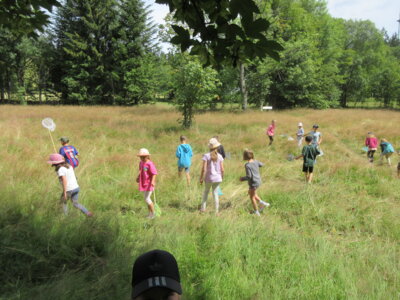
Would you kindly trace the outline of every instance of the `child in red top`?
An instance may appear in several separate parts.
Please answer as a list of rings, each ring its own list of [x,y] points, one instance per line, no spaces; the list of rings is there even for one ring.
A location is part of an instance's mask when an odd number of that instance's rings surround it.
[[[143,192],[144,196],[144,199],[148,206],[149,212],[148,218],[153,219],[155,216],[154,205],[150,198],[153,191],[154,191],[157,172],[157,170],[154,164],[150,159],[150,154],[148,150],[142,147],[137,155],[140,157],[139,169],[139,173],[136,180],[139,184],[139,191]]]
[[[374,135],[372,132],[368,132],[368,134],[365,141],[365,144],[368,148],[367,156],[370,162],[372,163],[374,154],[376,152],[378,144],[378,140]]]
[[[267,134],[269,138],[269,147],[273,142],[274,133],[276,126],[276,120],[272,120],[271,125],[269,125],[269,126],[266,133],[267,133]]]

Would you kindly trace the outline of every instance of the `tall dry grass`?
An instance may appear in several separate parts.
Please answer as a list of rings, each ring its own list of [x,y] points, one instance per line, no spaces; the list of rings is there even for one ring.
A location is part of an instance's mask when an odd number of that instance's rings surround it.
[[[223,112],[198,114],[192,130],[182,130],[175,121],[181,116],[171,108],[154,105],[132,108],[110,107],[34,107],[0,106],[0,180],[1,296],[5,299],[129,299],[130,269],[135,256],[149,249],[162,248],[172,251],[180,264],[186,299],[328,299],[339,298],[396,299],[400,288],[399,265],[400,216],[399,199],[400,186],[393,167],[378,164],[370,165],[361,149],[367,132],[372,131],[379,137],[385,137],[398,148],[400,144],[398,129],[400,114],[394,111],[374,110],[299,110],[237,113]],[[52,117],[58,126],[52,137],[67,136],[79,150],[81,164],[76,171],[81,190],[80,201],[96,214],[94,219],[87,219],[71,207],[69,216],[62,217],[57,201],[60,190],[55,173],[46,163],[48,155],[54,151],[48,133],[39,122],[45,117]],[[224,194],[221,198],[222,214],[220,218],[214,218],[212,199],[208,203],[209,213],[204,215],[197,214],[202,188],[198,183],[202,154],[206,152],[208,138],[218,134],[230,157],[225,162],[226,174],[222,187]],[[308,132],[316,122],[323,134],[322,148],[326,154],[317,161],[314,184],[308,186],[304,183],[300,161],[287,162],[286,155],[301,153],[295,143],[288,141],[286,135],[294,137],[300,120]],[[162,217],[151,222],[145,219],[146,207],[134,181],[138,168],[137,150],[143,147],[148,148],[158,169],[157,198],[163,211]],[[258,219],[249,214],[250,206],[246,185],[237,179],[244,174],[242,153],[245,148],[253,149],[257,159],[266,164],[262,171],[263,184],[259,190],[261,197],[273,205]],[[181,134],[187,135],[195,153],[191,170],[193,184],[187,189],[183,178],[178,180],[175,152]],[[265,129],[273,118],[278,120],[274,145],[267,148]]]

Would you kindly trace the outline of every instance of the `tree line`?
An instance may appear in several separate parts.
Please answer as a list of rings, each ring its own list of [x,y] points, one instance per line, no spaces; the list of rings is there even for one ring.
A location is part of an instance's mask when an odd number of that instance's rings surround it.
[[[0,101],[15,100],[24,103],[29,100],[45,103],[56,101],[64,104],[87,105],[133,105],[158,101],[166,101],[177,104],[184,113],[183,124],[189,127],[195,108],[214,109],[222,105],[237,104],[246,109],[248,105],[259,107],[267,104],[279,108],[307,107],[318,108],[341,107],[373,101],[384,107],[393,107],[400,104],[400,39],[395,35],[389,36],[369,21],[336,19],[329,15],[325,1],[297,0],[247,1],[258,5],[254,8],[239,1],[222,0],[217,12],[213,1],[203,1],[200,10],[210,13],[202,21],[183,24],[186,20],[195,20],[191,15],[185,15],[179,9],[174,11],[175,15],[168,16],[165,25],[157,27],[151,22],[149,9],[141,0],[64,0],[47,21],[45,30],[31,34],[10,28],[8,22],[0,22]],[[196,37],[189,39],[196,31],[209,45],[213,45],[214,57],[209,54]],[[174,44],[166,51],[161,51],[160,44],[173,40]],[[235,52],[235,45],[240,45],[243,53]],[[210,27],[211,20],[220,26]],[[160,1],[170,5],[177,1]],[[229,47],[229,56],[223,55]],[[231,58],[234,63],[224,63]],[[256,12],[260,17],[253,18]]]

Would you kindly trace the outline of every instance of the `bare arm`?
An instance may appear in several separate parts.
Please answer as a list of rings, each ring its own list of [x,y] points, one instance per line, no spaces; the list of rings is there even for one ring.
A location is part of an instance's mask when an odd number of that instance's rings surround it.
[[[67,199],[67,189],[66,191],[67,185],[67,181],[66,176],[61,176],[62,185],[63,189],[63,197],[66,202]]]
[[[154,187],[156,183],[156,176],[158,175],[154,174],[152,177],[151,182],[151,186],[153,186]]]
[[[206,171],[207,165],[207,161],[203,161],[203,163],[201,171],[200,180],[200,184],[202,184],[204,179],[204,176]]]
[[[224,176],[224,165],[222,160],[221,162],[221,166],[220,164],[221,168],[221,175],[223,179]]]

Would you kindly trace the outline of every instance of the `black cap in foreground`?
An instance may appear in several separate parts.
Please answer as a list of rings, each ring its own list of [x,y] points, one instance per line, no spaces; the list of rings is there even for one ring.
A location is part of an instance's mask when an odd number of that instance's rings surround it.
[[[319,128],[318,124],[314,124],[313,127],[314,128]]]
[[[180,282],[180,278],[178,266],[176,260],[173,255],[166,251],[160,250],[153,250],[148,252],[147,252],[138,257],[134,263],[132,273],[132,298],[135,298],[149,289],[156,287],[162,287],[167,288],[176,292],[182,295],[182,290]]]

